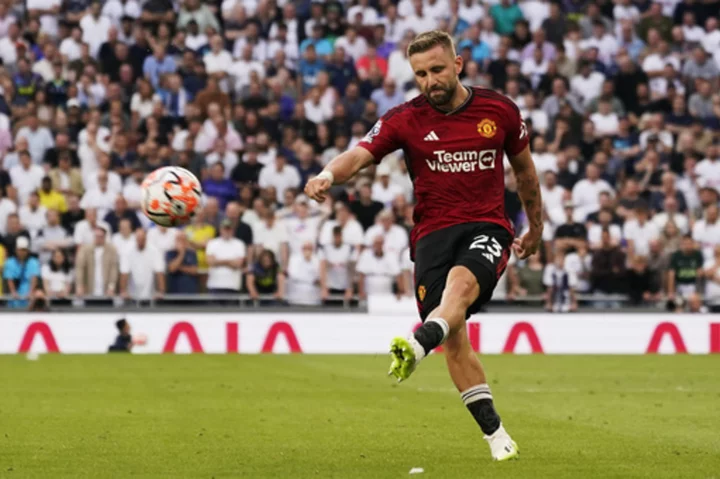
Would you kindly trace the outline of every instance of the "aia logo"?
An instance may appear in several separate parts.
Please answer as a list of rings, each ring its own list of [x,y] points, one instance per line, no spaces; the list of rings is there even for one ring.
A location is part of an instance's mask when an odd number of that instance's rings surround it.
[[[486,118],[481,121],[477,126],[478,133],[482,136],[486,138],[491,138],[495,136],[497,129],[496,123],[492,120]]]

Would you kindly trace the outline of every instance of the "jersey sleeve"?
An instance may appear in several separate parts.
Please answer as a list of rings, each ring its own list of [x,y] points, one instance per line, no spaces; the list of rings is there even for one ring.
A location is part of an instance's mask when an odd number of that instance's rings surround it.
[[[379,164],[385,156],[399,149],[403,148],[403,141],[400,131],[398,114],[393,108],[376,122],[369,132],[363,138],[357,145],[367,150],[373,155],[375,164]]]
[[[508,157],[512,157],[520,153],[529,143],[529,137],[525,123],[517,107],[508,105],[508,116],[506,122],[506,129],[507,129],[505,138],[504,149],[508,156]]]

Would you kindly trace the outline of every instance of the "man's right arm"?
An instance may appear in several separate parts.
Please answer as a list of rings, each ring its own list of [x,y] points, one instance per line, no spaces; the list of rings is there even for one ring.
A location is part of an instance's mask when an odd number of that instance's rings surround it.
[[[324,201],[326,192],[335,184],[342,184],[346,182],[362,169],[373,163],[379,163],[388,154],[403,147],[402,136],[395,124],[398,110],[393,109],[376,122],[372,128],[356,147],[339,155],[332,160],[319,175],[309,181],[305,188],[306,195],[318,201]]]

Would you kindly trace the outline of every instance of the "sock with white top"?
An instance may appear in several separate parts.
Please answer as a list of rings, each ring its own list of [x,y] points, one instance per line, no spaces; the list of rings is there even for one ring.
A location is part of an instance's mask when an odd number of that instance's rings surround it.
[[[449,334],[449,324],[442,318],[429,318],[413,334],[409,341],[412,345],[415,351],[416,361],[419,361],[437,347],[441,345],[447,338]]]
[[[492,396],[488,384],[481,384],[472,387],[462,392],[461,396],[466,406],[482,430],[485,435],[490,436],[500,427],[501,420],[494,408]]]

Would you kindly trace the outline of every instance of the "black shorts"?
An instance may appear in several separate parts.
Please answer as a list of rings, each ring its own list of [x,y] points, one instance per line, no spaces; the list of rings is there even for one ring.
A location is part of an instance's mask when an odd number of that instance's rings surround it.
[[[480,287],[480,295],[466,312],[466,318],[479,311],[491,298],[495,287],[507,264],[513,239],[512,235],[503,227],[495,223],[480,222],[461,224],[439,230],[425,236],[417,242],[415,250],[415,273],[416,297],[419,313],[423,321],[440,304],[449,271],[455,266],[465,266],[474,274]]]

